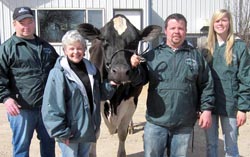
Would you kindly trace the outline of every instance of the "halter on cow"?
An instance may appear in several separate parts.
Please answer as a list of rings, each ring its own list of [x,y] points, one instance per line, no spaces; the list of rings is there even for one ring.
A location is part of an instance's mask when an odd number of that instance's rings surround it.
[[[129,124],[135,111],[139,96],[141,92],[143,85],[136,84],[135,77],[140,73],[138,68],[132,68],[130,62],[131,57],[136,51],[139,41],[147,41],[149,42],[156,38],[161,32],[161,26],[151,25],[140,31],[134,26],[130,22],[125,16],[121,15],[116,15],[106,24],[100,29],[95,28],[93,25],[84,23],[78,26],[78,31],[87,39],[92,43],[91,47],[89,50],[90,56],[90,60],[96,65],[100,72],[103,80],[108,79],[120,84],[115,94],[111,99],[101,103],[101,111],[103,119],[105,123],[109,130],[110,134],[118,133],[119,141],[119,147],[117,155],[119,157],[126,157],[125,145],[125,141],[127,136]],[[94,156],[97,154],[91,154]]]

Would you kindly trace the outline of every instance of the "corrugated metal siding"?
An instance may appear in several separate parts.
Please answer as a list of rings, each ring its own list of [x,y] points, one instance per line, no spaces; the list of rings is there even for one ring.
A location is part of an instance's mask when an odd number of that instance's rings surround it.
[[[148,0],[17,0],[0,0],[0,31],[1,43],[8,39],[13,33],[14,31],[12,24],[12,16],[14,9],[15,8],[19,6],[28,6],[32,8],[33,9],[56,9],[54,8],[67,9],[71,8],[74,9],[88,9],[92,8],[99,9],[104,9],[104,22],[106,22],[112,18],[113,16],[113,9],[128,9],[126,8],[135,9],[142,9],[143,11],[143,26],[144,26],[148,25],[148,19],[147,15],[148,9],[147,4]],[[58,52],[58,53],[62,53],[62,50],[60,44],[56,44],[52,46],[54,46]]]
[[[12,20],[9,19],[12,19],[12,11],[10,10],[8,5],[4,5],[3,2],[0,6],[1,6],[0,17],[1,20],[0,21],[1,26],[0,27],[1,31],[0,35],[1,33],[1,42],[5,41],[6,40],[6,36],[10,36],[13,32],[12,24]]]
[[[142,9],[143,19],[143,24],[142,24],[144,27],[148,25],[149,25],[148,12],[149,12],[148,8],[148,4],[150,0],[112,0],[112,5],[114,9]],[[113,13],[109,12],[107,12],[112,14],[108,16],[107,15],[108,19],[107,21],[113,17]]]
[[[104,22],[109,21],[113,16],[113,9],[141,9],[143,16],[143,27],[144,27],[150,24],[155,24],[159,25],[163,27],[165,18],[169,15],[176,12],[181,13],[187,18],[188,24],[188,33],[200,33],[200,29],[206,22],[208,23],[214,11],[220,9],[224,8],[224,4],[226,0],[0,0],[0,31],[1,43],[7,39],[13,34],[14,30],[12,24],[12,16],[14,8],[18,6],[28,6],[34,9],[44,9],[42,8],[51,9],[59,8],[62,9],[89,9],[93,8],[98,9],[104,9]],[[54,45],[58,52],[62,52],[61,49],[60,44]]]
[[[173,13],[179,13],[183,14],[186,18],[188,22],[188,33],[200,33],[200,31],[203,21],[208,20],[209,20],[215,10],[221,9],[224,8],[224,4],[225,0],[152,0],[152,11],[153,13],[151,19],[152,17],[152,23],[158,24],[162,26],[164,26],[164,22],[167,16]]]

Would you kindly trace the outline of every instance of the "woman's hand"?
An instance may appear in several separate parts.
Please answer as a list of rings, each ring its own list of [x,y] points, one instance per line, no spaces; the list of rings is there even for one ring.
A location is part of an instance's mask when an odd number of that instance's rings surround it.
[[[237,114],[237,126],[239,127],[245,124],[246,120],[246,113],[241,111],[238,111]]]

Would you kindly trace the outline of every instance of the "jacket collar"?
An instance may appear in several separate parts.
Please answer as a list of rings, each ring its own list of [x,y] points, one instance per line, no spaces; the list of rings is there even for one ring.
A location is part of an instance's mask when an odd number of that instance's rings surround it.
[[[182,50],[191,51],[189,50],[194,49],[194,47],[190,44],[192,43],[190,43],[186,40],[184,40],[184,41],[180,48],[177,49],[177,51]],[[165,40],[163,40],[160,45],[160,47],[165,48],[173,49],[171,47],[167,45]]]
[[[17,44],[21,44],[22,43],[26,44],[26,43],[25,39],[21,38],[16,36],[16,33],[14,33],[12,37],[12,38],[15,42]],[[34,33],[34,37],[36,37],[33,39],[39,39],[38,41],[39,43],[43,43],[43,40],[40,40],[41,39],[37,37],[39,36],[36,36]]]
[[[59,60],[59,63],[63,69],[65,74],[67,78],[75,82],[76,82],[76,83],[81,91],[83,95],[87,95],[86,92],[86,90],[82,82],[76,74],[70,67],[66,56],[62,56]],[[83,59],[83,61],[86,66],[86,67],[90,81],[92,89],[93,92],[94,80],[94,76],[96,73],[97,72],[95,67],[88,61],[85,59]]]

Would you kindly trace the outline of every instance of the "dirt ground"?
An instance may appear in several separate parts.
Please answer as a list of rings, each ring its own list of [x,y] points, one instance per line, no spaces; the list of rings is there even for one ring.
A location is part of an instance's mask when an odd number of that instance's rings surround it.
[[[139,99],[139,103],[136,111],[133,118],[135,129],[135,133],[127,136],[126,145],[127,157],[143,157],[143,138],[142,140],[143,133],[143,129],[145,122],[145,111],[146,91],[145,87]],[[101,134],[99,139],[97,142],[97,157],[116,157],[116,153],[118,148],[118,140],[117,135],[109,135],[108,131],[105,125],[102,122],[101,129]],[[11,132],[6,116],[6,112],[4,106],[0,104],[0,148],[0,157],[12,157]],[[188,152],[188,157],[205,157],[205,143],[204,132],[196,125],[194,129],[193,144],[192,148],[192,141],[190,141],[190,146]],[[250,139],[249,141],[250,135],[250,115],[248,112],[248,119],[245,125],[240,128],[239,133],[239,149],[241,157],[250,157]],[[39,157],[39,143],[36,137],[35,133],[30,149],[30,157]],[[219,156],[223,157],[223,143],[221,134],[220,133],[219,150]],[[57,145],[56,150],[56,156],[60,157],[60,151]]]

